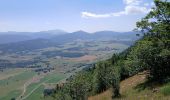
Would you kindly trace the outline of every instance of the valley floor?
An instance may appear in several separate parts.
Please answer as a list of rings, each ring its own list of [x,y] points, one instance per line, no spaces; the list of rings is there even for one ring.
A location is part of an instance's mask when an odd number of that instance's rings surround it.
[[[5,70],[5,71],[0,73],[0,100],[9,100],[13,98],[15,98],[17,100],[28,100],[33,99],[40,100],[43,95],[43,91],[45,86],[43,85],[44,83],[48,84],[52,83],[56,83],[63,79],[65,79],[66,75],[63,74],[55,71],[47,72],[49,73],[43,74],[43,73],[39,75],[35,72],[30,69],[20,69],[16,68],[18,69],[11,69]]]

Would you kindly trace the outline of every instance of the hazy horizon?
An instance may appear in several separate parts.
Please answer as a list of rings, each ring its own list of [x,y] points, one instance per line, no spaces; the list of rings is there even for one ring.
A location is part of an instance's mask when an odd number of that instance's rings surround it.
[[[134,30],[125,31],[121,31],[107,30],[99,30],[90,32],[90,31],[81,30],[69,31],[62,30],[58,29],[53,29],[51,30],[47,30],[33,31],[0,31],[0,35],[2,33],[6,33],[10,32],[8,33],[13,32],[21,33],[24,32],[33,33],[42,32],[55,31],[59,31],[63,32],[61,31],[68,33],[72,33],[76,32],[81,31],[89,33],[93,33],[97,32],[106,31],[119,32],[121,33],[126,32],[131,32]]]

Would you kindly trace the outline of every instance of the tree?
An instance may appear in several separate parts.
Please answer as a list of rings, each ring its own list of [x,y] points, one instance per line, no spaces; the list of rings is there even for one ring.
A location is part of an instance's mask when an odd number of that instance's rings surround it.
[[[110,75],[112,75],[111,83],[112,85],[112,92],[113,90],[112,94],[113,92],[112,98],[119,97],[120,95],[120,72],[119,68],[120,70],[120,66],[114,66],[114,69],[111,70]]]
[[[144,46],[146,47],[138,49],[139,53],[138,51],[137,57],[143,62],[144,62],[150,72],[150,74],[149,78],[152,80],[162,82],[167,79],[170,78],[170,72],[169,74],[170,68],[170,27],[170,2],[169,2],[166,0],[155,0],[155,6],[149,13],[149,14],[139,22],[137,22],[137,24],[138,30],[144,33],[144,35],[143,40],[138,44],[141,46],[145,43],[150,43]]]
[[[113,56],[112,58],[114,61],[110,61],[111,60],[107,61],[99,62],[100,63],[96,64],[96,67],[94,76],[94,80],[93,89],[95,90],[92,90],[96,93],[99,93],[104,91],[109,88],[112,87],[113,93],[113,98],[121,96],[120,95],[119,90],[120,86],[119,88],[120,78],[120,66],[115,66],[117,65],[116,63],[118,59],[118,56],[115,56],[115,59]],[[114,62],[114,66],[113,63],[113,62]]]
[[[94,75],[93,82],[93,92],[96,93],[100,93],[106,90],[107,88],[107,81],[105,76],[106,76],[107,73],[106,70],[107,65],[106,67],[104,62],[100,62],[96,64],[95,67]]]

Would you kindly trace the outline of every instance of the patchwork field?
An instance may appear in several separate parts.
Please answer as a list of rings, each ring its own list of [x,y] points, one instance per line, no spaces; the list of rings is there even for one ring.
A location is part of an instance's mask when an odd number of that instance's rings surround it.
[[[14,75],[7,78],[0,80],[0,90],[4,90],[2,91],[0,91],[0,100],[10,100],[11,98],[19,96],[22,92],[22,87],[24,84],[26,82],[35,75],[35,72],[33,72],[29,70],[27,71],[28,70],[23,70],[21,71],[20,69],[21,72],[17,74],[12,74]],[[16,72],[15,70],[14,72],[10,72],[11,74]]]
[[[5,79],[0,80],[0,90],[4,90],[2,91],[0,91],[0,100],[10,100],[12,98],[17,98],[19,100],[21,99],[30,100],[29,98],[32,98],[37,97],[38,94],[40,98],[41,96],[42,98],[44,86],[43,84],[46,83],[56,83],[60,80],[65,78],[66,75],[60,73],[54,72],[38,75],[33,71],[25,69],[26,70],[22,69],[23,72],[15,75],[13,74],[14,76],[9,77]],[[12,74],[13,73],[18,72],[14,70],[15,71],[6,71]],[[1,71],[1,75],[3,74],[5,76],[6,73],[3,73]],[[38,91],[40,92],[37,92]],[[35,95],[37,96],[34,96]]]

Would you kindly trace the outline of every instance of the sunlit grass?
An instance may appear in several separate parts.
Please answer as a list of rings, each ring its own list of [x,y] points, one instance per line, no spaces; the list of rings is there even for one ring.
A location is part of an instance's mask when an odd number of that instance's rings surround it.
[[[161,87],[160,92],[161,90],[161,93],[165,95],[165,96],[170,95],[170,83],[166,84],[165,86]]]

